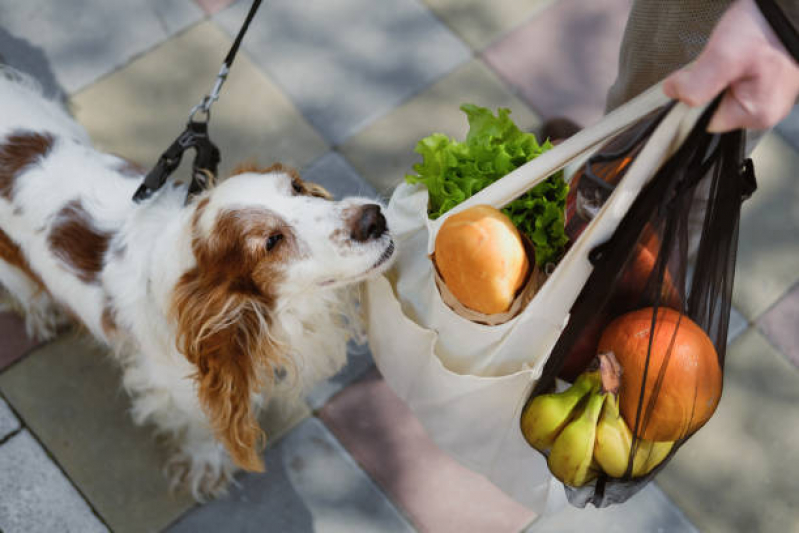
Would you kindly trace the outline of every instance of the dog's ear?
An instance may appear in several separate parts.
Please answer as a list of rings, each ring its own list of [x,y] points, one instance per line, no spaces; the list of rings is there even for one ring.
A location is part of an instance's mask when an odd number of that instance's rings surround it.
[[[177,347],[197,369],[198,394],[203,408],[211,423],[216,436],[224,445],[237,465],[249,471],[263,471],[264,465],[259,455],[266,438],[255,417],[252,406],[252,396],[261,390],[266,379],[271,379],[272,373],[270,363],[279,364],[281,357],[268,335],[269,307],[252,294],[232,289],[231,284],[205,278],[196,267],[184,274],[174,289],[173,312],[178,324]]]

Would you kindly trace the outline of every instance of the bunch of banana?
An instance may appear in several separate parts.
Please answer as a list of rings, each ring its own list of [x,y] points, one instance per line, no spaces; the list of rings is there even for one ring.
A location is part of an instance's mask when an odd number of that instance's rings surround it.
[[[601,471],[613,478],[620,478],[626,473],[629,459],[633,457],[632,478],[645,475],[663,461],[673,446],[673,442],[654,442],[636,439],[634,453],[632,433],[619,412],[617,391],[619,381],[607,378],[611,368],[616,368],[600,357],[600,369],[582,373],[570,388],[563,392],[539,395],[531,401],[522,414],[521,426],[523,434],[530,445],[542,452],[548,451],[548,465],[551,473],[565,484],[576,487],[582,486],[597,477]]]

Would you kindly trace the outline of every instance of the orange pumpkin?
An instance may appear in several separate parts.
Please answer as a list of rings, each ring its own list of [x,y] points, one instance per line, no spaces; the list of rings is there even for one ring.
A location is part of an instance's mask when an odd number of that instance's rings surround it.
[[[643,439],[655,441],[673,441],[691,434],[702,426],[713,414],[720,399],[722,387],[722,373],[714,345],[705,332],[688,317],[668,308],[659,308],[651,343],[652,347],[645,385],[643,379],[652,324],[653,308],[644,308],[621,316],[612,322],[604,331],[598,345],[598,353],[612,351],[623,368],[619,394],[620,412],[630,428],[634,428],[640,395],[643,390],[641,421],[637,434]],[[663,375],[657,395],[652,400],[652,391]]]

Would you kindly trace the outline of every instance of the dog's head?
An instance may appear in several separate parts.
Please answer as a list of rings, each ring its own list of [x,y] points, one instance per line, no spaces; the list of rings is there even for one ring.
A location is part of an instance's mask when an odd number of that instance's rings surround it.
[[[276,309],[298,295],[359,281],[386,269],[394,252],[394,244],[379,205],[362,198],[352,198],[336,201],[320,186],[303,181],[294,170],[277,165],[265,170],[244,169],[195,201],[192,216],[192,251],[197,264],[182,275],[175,289],[172,308],[178,324],[178,347],[197,368],[198,394],[218,436],[239,466],[251,470],[262,470],[262,464],[257,452],[262,434],[251,410],[251,399],[275,370],[287,366],[284,351],[269,334]]]

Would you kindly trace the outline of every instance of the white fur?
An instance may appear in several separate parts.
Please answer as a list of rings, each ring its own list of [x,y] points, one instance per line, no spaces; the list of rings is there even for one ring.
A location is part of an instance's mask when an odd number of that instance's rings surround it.
[[[192,220],[198,200],[184,207],[186,188],[168,185],[144,203],[136,204],[130,199],[141,181],[119,173],[120,158],[94,151],[85,132],[59,105],[45,99],[28,82],[12,72],[0,69],[0,143],[19,129],[52,134],[56,140],[47,157],[28,168],[16,179],[12,202],[0,196],[0,229],[20,246],[32,270],[43,280],[48,292],[43,292],[20,270],[0,260],[0,282],[26,312],[29,332],[45,339],[54,335],[66,307],[96,338],[110,346],[124,369],[124,386],[131,395],[133,419],[139,424],[154,423],[158,432],[168,434],[178,446],[169,467],[175,481],[187,484],[197,499],[220,492],[236,470],[224,448],[215,438],[198,400],[194,375],[197,370],[176,348],[176,326],[170,312],[173,287],[183,274],[197,264],[192,249]],[[279,172],[271,176],[248,174],[232,177],[202,196],[210,200],[199,222],[200,238],[209,236],[219,213],[241,208],[264,207],[281,216],[296,234],[303,254],[284,269],[269,337],[288,351],[294,369],[290,376],[252,400],[258,405],[274,394],[299,395],[319,380],[334,374],[346,361],[346,345],[356,322],[352,284],[385,267],[376,263],[394,249],[389,235],[367,243],[337,242],[329,237],[337,230],[346,231],[345,214],[369,201],[355,197],[336,202],[291,194],[291,177]],[[47,237],[61,208],[78,198],[98,229],[114,234],[97,283],[84,283],[48,246]],[[109,301],[115,310],[116,331],[109,334],[102,326],[102,312]]]

